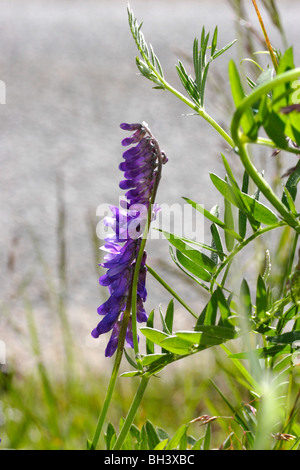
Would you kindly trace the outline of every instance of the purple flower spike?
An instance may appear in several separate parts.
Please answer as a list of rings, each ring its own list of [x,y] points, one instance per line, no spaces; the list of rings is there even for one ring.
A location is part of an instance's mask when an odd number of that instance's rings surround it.
[[[108,270],[99,278],[100,285],[107,287],[110,295],[108,299],[97,308],[98,314],[103,317],[91,334],[95,339],[111,330],[111,335],[105,351],[105,356],[110,357],[114,354],[117,348],[122,321],[125,310],[130,304],[131,286],[137,258],[139,251],[142,233],[146,221],[152,193],[157,176],[158,158],[165,164],[166,158],[163,152],[158,155],[159,150],[158,145],[146,125],[135,123],[131,124],[123,123],[119,126],[124,130],[134,132],[131,136],[122,140],[122,146],[136,145],[126,150],[123,154],[124,161],[119,165],[119,169],[124,172],[124,179],[120,183],[120,188],[126,191],[126,200],[121,201],[119,208],[111,205],[112,216],[104,218],[103,223],[112,229],[114,233],[105,239],[105,244],[101,249],[105,251],[104,262],[100,265]],[[147,316],[144,306],[147,296],[146,283],[146,252],[144,252],[139,272],[137,290],[137,322],[147,322]],[[127,328],[126,341],[127,346],[133,347],[132,327],[132,320],[130,316]],[[152,215],[152,221],[158,209],[155,204]]]

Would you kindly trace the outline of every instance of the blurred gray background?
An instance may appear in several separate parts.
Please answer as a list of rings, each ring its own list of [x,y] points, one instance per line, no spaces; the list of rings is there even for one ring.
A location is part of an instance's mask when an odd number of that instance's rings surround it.
[[[0,0],[0,79],[6,83],[6,105],[0,105],[0,216],[1,226],[0,249],[0,286],[1,291],[0,338],[6,342],[8,360],[17,367],[31,362],[26,317],[26,305],[32,305],[44,349],[54,358],[60,346],[60,337],[56,330],[57,314],[49,299],[49,288],[54,296],[62,289],[67,308],[67,313],[78,344],[78,356],[89,350],[93,361],[100,362],[100,354],[93,348],[104,349],[107,337],[97,341],[90,339],[90,332],[99,320],[96,309],[106,298],[106,292],[99,287],[93,237],[97,223],[96,210],[100,203],[117,203],[120,195],[118,185],[121,175],[118,168],[122,152],[120,141],[125,135],[119,128],[120,123],[146,120],[170,159],[165,167],[157,201],[165,203],[181,203],[181,196],[187,196],[209,208],[220,201],[210,182],[209,171],[224,174],[220,159],[220,151],[226,151],[217,133],[198,117],[186,116],[191,110],[169,93],[152,89],[150,81],[138,76],[135,64],[136,48],[128,28],[126,0]],[[179,57],[192,73],[190,61],[193,39],[201,35],[202,25],[210,32],[219,25],[219,48],[237,37],[234,13],[226,0],[131,0],[130,4],[139,22],[144,21],[143,31],[147,41],[151,43],[161,62],[167,80],[183,91],[174,68]],[[238,58],[238,46],[235,47],[212,65],[206,100],[207,110],[226,127],[229,123],[228,114],[231,104],[228,81],[227,64],[230,57]],[[152,241],[148,245],[149,263],[169,280],[183,297],[200,313],[204,305],[200,288],[195,290],[172,266],[166,241]],[[278,1],[289,44],[295,44],[296,65],[299,62],[299,2],[291,0]],[[164,309],[170,296],[149,277],[147,310],[162,304]],[[266,24],[275,46],[282,49],[281,37],[265,15]],[[260,29],[249,0],[249,17],[254,28]],[[65,205],[64,223],[59,226],[59,213],[62,209],[62,199]],[[59,282],[59,269],[65,273],[66,286]],[[232,163],[235,155],[227,154]],[[65,256],[61,252],[65,245]]]

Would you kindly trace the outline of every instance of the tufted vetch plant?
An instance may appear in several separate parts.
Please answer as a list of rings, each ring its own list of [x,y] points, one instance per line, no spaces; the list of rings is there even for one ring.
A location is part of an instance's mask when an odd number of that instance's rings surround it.
[[[121,377],[138,377],[139,387],[118,433],[110,422],[107,428],[106,441],[108,450],[125,449],[130,435],[135,443],[135,449],[178,450],[210,449],[212,423],[221,421],[228,432],[218,444],[220,449],[298,449],[300,444],[299,404],[300,400],[298,371],[300,331],[300,249],[298,245],[300,229],[297,188],[300,177],[300,111],[299,106],[300,68],[295,67],[293,48],[287,48],[282,52],[272,46],[257,4],[253,1],[269,60],[267,67],[259,64],[254,48],[243,62],[255,66],[245,78],[239,65],[232,57],[228,61],[228,74],[231,96],[231,117],[226,127],[218,123],[206,110],[204,105],[214,62],[223,54],[231,54],[237,40],[218,48],[218,27],[210,35],[203,26],[200,38],[194,40],[190,62],[193,72],[179,60],[176,69],[184,91],[179,91],[167,81],[161,64],[152,46],[148,45],[133,11],[128,5],[129,27],[138,51],[136,62],[139,73],[153,84],[157,93],[168,92],[203,119],[202,124],[211,126],[223,143],[224,152],[220,153],[223,175],[210,173],[211,188],[216,193],[216,204],[210,209],[190,198],[188,194],[182,196],[185,203],[203,215],[209,227],[210,242],[202,243],[162,229],[163,242],[168,245],[172,266],[188,279],[190,288],[202,289],[205,295],[199,299],[197,312],[151,264],[151,257],[146,257],[145,246],[151,222],[158,211],[155,201],[162,166],[167,160],[147,124],[121,124],[123,130],[134,132],[122,141],[122,146],[130,146],[124,153],[119,169],[125,173],[119,187],[126,192],[119,208],[111,206],[112,216],[103,220],[112,231],[104,243],[105,258],[101,266],[107,270],[100,278],[100,285],[108,287],[109,297],[97,310],[103,318],[92,332],[94,339],[111,330],[111,336],[106,349],[106,356],[116,355],[112,374],[93,440],[87,446],[95,450],[106,418],[123,353],[130,367]],[[196,416],[181,425],[173,436],[148,421],[140,430],[135,427],[134,421],[150,379],[163,372],[168,365],[194,357],[211,348],[219,348],[236,370],[238,384],[243,386],[249,401],[235,404],[211,377],[211,386],[225,404],[231,416],[208,415]],[[146,273],[152,276],[171,297],[165,312],[158,305],[158,320],[154,310],[146,313]],[[252,156],[263,152],[276,162],[280,157],[285,169],[277,186]],[[193,326],[187,330],[173,330],[178,305],[193,317]],[[265,6],[274,24],[283,36],[283,30],[275,3],[265,1]],[[191,436],[189,429],[197,421],[205,425],[205,433],[198,437]],[[137,323],[141,334],[145,337],[145,351],[140,351]],[[134,349],[133,355],[124,351],[124,343]],[[243,272],[243,263],[252,267],[250,279],[248,271]],[[291,157],[298,159],[293,166],[290,162]]]

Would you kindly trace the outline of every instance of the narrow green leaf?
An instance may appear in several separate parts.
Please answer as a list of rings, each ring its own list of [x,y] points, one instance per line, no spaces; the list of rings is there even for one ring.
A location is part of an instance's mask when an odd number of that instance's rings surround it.
[[[269,111],[268,114],[265,114],[263,122],[263,126],[265,131],[270,138],[275,144],[278,148],[282,149],[286,149],[288,145],[287,137],[285,133],[286,125],[284,121],[277,113],[273,111]]]
[[[227,250],[230,252],[233,250],[234,246],[234,236],[233,238],[232,233],[234,230],[234,221],[231,203],[229,202],[227,198],[224,198],[224,220],[226,228],[225,235],[225,242]]]
[[[247,225],[247,216],[243,210],[239,210],[239,233],[243,239],[246,235]],[[243,175],[242,190],[243,193],[248,194],[249,182],[249,176],[246,170],[245,170]]]
[[[288,92],[291,88],[291,83],[285,83],[278,85],[274,88],[272,96],[273,108],[275,111],[279,111],[283,107],[289,104],[288,97]],[[294,62],[293,51],[293,47],[289,47],[285,52],[283,56],[280,61],[277,71],[277,75],[279,75],[295,68]]]
[[[267,337],[267,340],[273,343],[286,344],[290,344],[290,346],[293,342],[298,341],[300,340],[300,330],[294,330],[296,331],[292,331],[284,333],[280,335],[275,336],[271,336]]]
[[[165,339],[161,342],[161,346],[165,349],[175,354],[184,355],[189,353],[191,345],[191,343],[175,335],[173,335]]]
[[[87,439],[87,450],[95,450],[91,440]]]
[[[249,351],[246,351],[238,353],[230,354],[228,357],[232,359],[250,359],[256,355],[258,359],[259,358],[264,358],[271,357],[275,358],[280,355],[284,354],[288,354],[292,351],[289,345],[277,345],[275,346],[270,346]]]
[[[181,237],[178,237],[168,232],[163,231],[164,236],[168,239],[171,244],[187,257],[197,264],[202,267],[209,272],[213,272],[216,266],[216,265],[211,259],[211,258],[197,250],[186,244]]]
[[[168,305],[165,318],[165,322],[168,329],[171,334],[172,334],[173,325],[174,313],[174,299],[171,299]]]
[[[105,436],[106,446],[107,450],[111,450],[112,449],[117,437],[117,435],[113,425],[111,424],[113,423],[109,423],[107,427],[107,430]]]
[[[221,49],[214,54],[212,58],[214,60],[218,57],[220,56],[232,47],[237,41],[235,38],[234,40],[229,43],[226,45]]]
[[[203,445],[203,450],[210,450],[211,432],[211,423],[209,422],[206,426],[206,430]]]
[[[273,225],[277,223],[278,219],[274,212],[255,198],[250,196],[247,194],[240,191],[237,195],[237,189],[235,189],[235,193],[233,187],[229,183],[218,176],[212,173],[210,176],[213,183],[218,190],[229,202],[237,207],[244,212],[248,206],[249,212],[247,210],[247,215],[262,223],[266,225]]]
[[[130,372],[125,372],[121,374],[120,373],[120,377],[137,377],[141,375],[141,372],[139,371],[128,371]]]
[[[221,261],[223,261],[225,256],[221,239],[217,226],[215,224],[211,224],[210,229],[212,237],[212,248],[214,248],[215,247],[217,252],[215,253],[212,252],[212,260],[215,262],[217,261],[217,257],[219,257]],[[215,256],[214,258],[213,256],[214,254]]]
[[[222,262],[224,259],[225,255],[220,235],[217,227],[215,223],[211,223],[210,229],[212,237],[212,249],[216,249],[217,252],[212,252],[211,256],[213,261],[217,263],[219,257]],[[215,205],[211,210],[210,212],[213,216],[218,217],[219,217],[219,205]]]
[[[200,280],[200,279],[193,275],[192,274],[192,273],[185,269],[184,268],[179,262],[177,259],[171,246],[170,245],[169,250],[170,254],[173,261],[176,265],[182,272],[189,277],[195,282],[205,289],[205,290],[209,291],[209,287],[201,281]]]
[[[232,59],[229,63],[229,77],[231,86],[231,90],[235,106],[237,108],[245,97],[246,96],[244,92],[239,74],[236,65]],[[255,133],[253,131],[255,128],[255,123],[252,111],[249,107],[243,114],[241,120],[241,124],[245,134],[254,140],[256,139],[257,129]]]
[[[142,426],[140,440],[140,444],[139,449],[142,450],[147,450],[149,449],[148,444],[148,440],[147,435],[146,426],[145,424]]]
[[[200,340],[201,336],[201,333],[193,331],[179,331],[175,333],[177,337],[185,341],[191,345],[194,344],[198,344]]]
[[[288,209],[292,212],[294,216],[297,216],[297,212],[295,204],[293,199],[291,195],[286,187],[283,187],[284,192],[286,197],[287,205]]]
[[[289,177],[286,183],[286,187],[294,202],[296,197],[298,184],[300,180],[300,159]],[[282,202],[289,208],[288,200],[287,199],[287,195],[284,193],[282,197]]]
[[[219,309],[220,311],[222,323],[223,326],[227,326],[229,325],[231,326],[228,320],[228,319],[231,315],[231,311],[228,304],[226,299],[220,287],[219,286],[216,290]]]
[[[237,207],[241,209],[245,209],[242,203],[242,195],[241,191],[237,188],[234,189],[229,183],[221,178],[217,175],[213,173],[210,173],[210,178],[212,182],[216,188],[224,197],[226,199]]]
[[[201,437],[196,441],[192,447],[191,451],[192,450],[201,450],[202,445],[204,438],[204,436]]]
[[[146,338],[146,349],[147,355],[153,354],[154,352],[154,343],[148,338]],[[154,323],[154,311],[153,309],[149,315],[147,322],[147,327],[153,329]]]
[[[195,38],[193,44],[193,60],[195,76],[195,79],[198,91],[199,91],[199,77],[201,81],[201,68],[199,71],[199,43],[197,38]]]
[[[245,238],[246,230],[247,217],[254,231],[258,229],[260,224],[252,215],[252,211],[249,206],[247,193],[248,191],[248,185],[249,177],[245,171],[243,181],[243,186],[242,193],[237,182],[234,176],[230,166],[223,154],[221,154],[224,165],[229,179],[231,184],[229,192],[229,199],[232,195],[232,203],[239,208],[239,234]],[[219,184],[223,184],[220,181]],[[244,196],[243,191],[245,194]]]
[[[261,318],[265,317],[268,305],[268,299],[266,286],[264,281],[261,275],[259,275],[257,280],[256,299],[256,317]]]
[[[156,428],[157,432],[157,433],[160,439],[163,440],[167,439],[167,440],[171,439],[170,435],[162,428],[158,427]]]
[[[193,261],[180,251],[176,249],[176,255],[179,262],[182,266],[201,280],[209,282],[211,278],[211,274],[205,269],[200,266]]]
[[[130,428],[130,433],[133,439],[135,439],[137,442],[137,446],[135,446],[135,450],[137,450],[137,448],[141,439],[141,432],[137,426],[133,424],[132,424]]]
[[[216,291],[214,291],[209,301],[201,313],[198,319],[195,327],[195,331],[197,331],[200,326],[205,324],[206,325],[214,325],[216,320],[217,314],[218,304],[217,299],[217,295]]]
[[[230,230],[226,227],[225,223],[213,215],[208,211],[201,205],[189,199],[190,198],[183,197],[184,200],[190,204],[197,210],[201,213],[209,220],[222,228],[229,233],[237,240],[240,242],[244,241],[243,240],[240,236],[240,235],[235,232]]]
[[[218,35],[218,28],[216,25],[214,32],[212,41],[211,46],[211,57],[213,57],[217,47]]]
[[[177,66],[176,64],[176,69],[178,73],[180,79],[183,85],[183,86],[189,95],[193,100],[197,104],[199,104],[199,93],[195,83],[192,78],[188,75],[181,61],[179,60]]]
[[[240,293],[240,300],[243,311],[246,316],[246,318],[251,318],[252,312],[252,306],[250,292],[249,286],[246,280],[244,279],[243,279],[241,284]]]
[[[169,335],[163,332],[153,328],[145,327],[141,327],[140,330],[144,335],[145,337],[151,341],[159,346],[161,346],[162,341],[167,338],[169,337]]]
[[[198,325],[195,327],[195,331],[200,331],[204,333],[208,336],[210,336],[224,340],[229,340],[233,339],[237,337],[237,331],[232,327],[228,327],[217,325]]]
[[[161,304],[159,307],[159,309],[160,315],[163,328],[163,332],[168,333],[166,334],[170,335],[172,334],[167,325],[161,308]],[[162,348],[162,353],[166,353],[167,351]]]
[[[132,359],[124,347],[124,353],[126,358],[128,362],[134,369],[138,369],[138,367],[135,361]]]
[[[179,445],[181,440],[186,434],[188,427],[185,423],[184,425],[181,425],[169,442],[166,447],[165,450],[171,450],[176,449]]]
[[[160,440],[155,428],[151,422],[152,421],[147,420],[146,425],[146,429],[148,441],[149,450],[152,450],[159,444]]]
[[[166,359],[167,354],[163,354],[163,353],[160,354],[156,353],[158,354],[149,354],[143,357],[142,357],[141,361],[143,366],[149,366],[155,362],[161,359]]]
[[[155,446],[154,450],[165,450],[166,444],[168,443],[169,439],[167,438],[161,441]]]
[[[219,330],[216,332],[219,334],[213,334],[212,330],[213,326],[208,330],[204,329],[204,332],[176,332],[176,336],[180,339],[184,341],[188,344],[189,342],[189,350],[192,345],[201,349],[203,346],[207,347],[220,344],[234,338],[236,336],[235,332],[232,327],[231,329],[230,337],[228,338],[229,334],[227,330],[222,332]],[[220,328],[219,326],[213,328]],[[208,331],[208,334],[205,332]]]

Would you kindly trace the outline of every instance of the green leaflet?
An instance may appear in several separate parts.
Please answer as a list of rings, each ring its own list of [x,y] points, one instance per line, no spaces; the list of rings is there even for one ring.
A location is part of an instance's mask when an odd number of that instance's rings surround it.
[[[275,336],[271,336],[267,337],[267,340],[273,343],[282,344],[290,344],[290,345],[295,341],[300,341],[300,330],[297,330],[288,332]]]
[[[227,250],[230,252],[233,250],[235,240],[233,234],[232,236],[232,232],[234,232],[234,219],[231,204],[227,198],[224,198],[224,220],[226,228],[225,233],[225,242]]]
[[[217,264],[210,258],[206,255],[186,244],[181,238],[167,232],[163,230],[163,233],[165,236],[174,247],[192,261],[206,270],[210,272],[213,272]]]
[[[154,343],[160,345],[162,341],[168,337],[169,336],[168,334],[154,328],[144,327],[143,326],[140,330],[146,337],[148,339]]]
[[[175,434],[170,440],[165,449],[166,450],[170,450],[178,448],[179,445],[184,436],[186,436],[188,425],[184,424],[179,427]]]
[[[233,99],[236,107],[237,108],[245,97],[246,96],[242,86],[241,80],[236,66],[232,59],[229,63],[229,77]],[[257,127],[255,123],[252,111],[249,107],[243,115],[241,119],[241,123],[244,133],[252,140],[256,140],[257,136]]]
[[[198,264],[197,264],[189,258],[184,254],[178,250],[176,250],[176,255],[179,262],[185,269],[197,277],[204,281],[205,281],[209,282],[211,279],[211,275],[207,270],[203,268]]]
[[[190,204],[197,210],[201,213],[209,220],[218,226],[219,226],[228,233],[232,235],[235,239],[241,242],[243,241],[242,237],[234,231],[227,228],[225,223],[223,222],[218,218],[212,214],[201,205],[195,202],[188,198],[184,197],[183,198],[184,200]]]
[[[258,221],[266,225],[273,225],[277,223],[278,219],[274,212],[256,199],[252,197],[247,194],[240,191],[238,192],[237,188],[233,188],[229,183],[222,179],[218,176],[212,173],[210,176],[212,181],[215,186],[224,197],[224,198],[237,207],[242,211],[251,216]],[[244,208],[249,207],[250,213]]]
[[[107,430],[105,436],[106,446],[107,450],[111,450],[113,447],[116,440],[117,436],[116,432],[112,423],[108,423]]]
[[[157,361],[162,359],[163,361],[166,357],[167,355],[166,353],[163,353],[159,354],[151,354],[144,356],[141,360],[143,366],[148,366]]]
[[[247,319],[251,318],[252,314],[252,305],[250,291],[249,286],[246,280],[244,279],[243,279],[241,284],[240,291],[240,303],[243,310],[243,312]]]
[[[259,318],[264,318],[266,314],[268,305],[268,299],[266,286],[264,281],[261,275],[260,274],[257,280],[256,299],[256,316]]]
[[[177,332],[172,335],[167,335],[160,331],[151,329],[145,327],[141,328],[141,331],[146,337],[165,350],[177,355],[185,355],[195,351],[194,348],[198,348],[202,349],[208,347],[219,344],[237,337],[239,333],[233,327],[229,327],[217,325],[197,325],[197,331],[181,331]],[[167,354],[162,354],[158,355],[152,355],[148,360],[148,356],[145,356],[142,360],[143,365],[151,365],[158,360],[161,362],[167,360]]]
[[[289,177],[286,183],[286,187],[294,202],[297,194],[297,187],[300,180],[300,161],[298,161],[296,166],[295,166],[294,170]],[[289,203],[288,198],[286,193],[284,193],[283,192],[282,201],[289,209]]]
[[[228,327],[216,325],[197,325],[196,329],[201,332],[208,336],[221,339],[225,341],[233,339],[237,337],[238,335],[237,330],[236,330],[232,327]]]
[[[150,450],[154,449],[160,442],[160,440],[155,428],[151,422],[152,421],[147,420],[146,425],[145,424],[147,435],[148,441],[148,445]]]

